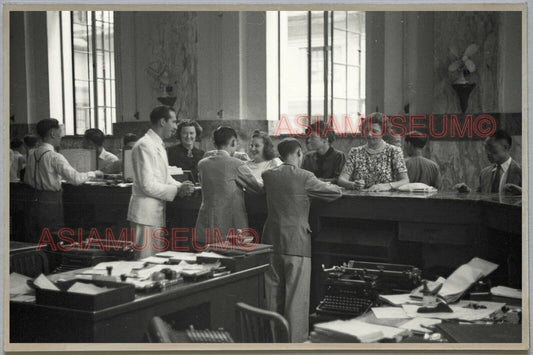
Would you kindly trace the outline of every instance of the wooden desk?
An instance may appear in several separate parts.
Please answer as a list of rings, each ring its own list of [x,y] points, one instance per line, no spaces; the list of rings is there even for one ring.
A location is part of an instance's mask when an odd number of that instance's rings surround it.
[[[39,305],[32,303],[10,302],[10,342],[35,342],[86,343],[112,342],[116,343],[137,342],[146,342],[145,335],[150,320],[156,315],[174,324],[174,329],[186,329],[191,323],[197,329],[215,329],[222,327],[235,336],[235,303],[242,302],[263,308],[263,274],[269,268],[266,264],[232,274],[199,282],[182,284],[161,292],[136,296],[134,301],[94,312]],[[55,274],[54,278],[60,278],[63,274]]]
[[[512,277],[509,286],[519,288],[521,279],[521,240],[522,216],[521,197],[501,197],[497,194],[442,192],[430,194],[395,192],[372,193],[345,191],[341,199],[328,203],[313,200],[310,219],[312,229],[313,271],[313,295],[318,298],[311,300],[312,308],[319,301],[321,284],[319,271],[321,263],[330,266],[355,258],[364,261],[398,262],[407,263],[429,271],[431,267],[439,267],[447,273],[475,256],[486,258],[501,265],[496,274],[499,284]],[[101,231],[111,227],[117,237],[121,228],[130,226],[126,219],[131,189],[112,186],[78,186],[64,185],[64,213],[66,226],[76,229],[81,227],[87,235],[93,226]],[[191,197],[179,198],[167,204],[167,228],[180,227],[194,227],[201,200],[201,193],[197,192]],[[250,225],[260,233],[267,211],[265,197],[245,195]],[[27,187],[13,182],[10,186],[12,220],[20,220],[24,212],[23,206]],[[12,240],[25,241],[25,235],[14,229]]]

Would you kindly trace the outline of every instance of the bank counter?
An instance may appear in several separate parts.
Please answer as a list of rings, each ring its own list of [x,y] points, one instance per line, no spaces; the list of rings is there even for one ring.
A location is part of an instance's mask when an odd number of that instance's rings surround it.
[[[321,267],[335,265],[350,260],[393,262],[410,264],[419,267],[427,273],[425,277],[444,276],[475,256],[488,259],[501,265],[493,277],[498,284],[520,287],[521,273],[522,198],[518,197],[501,196],[494,194],[444,192],[428,193],[386,192],[373,193],[345,191],[340,199],[329,203],[313,200],[310,216],[313,254],[312,305],[321,299]],[[122,228],[130,226],[126,220],[131,191],[131,186],[91,185],[74,186],[65,184],[63,190],[65,225],[88,236],[92,227],[99,231],[100,237],[104,238],[106,229],[114,232],[117,239]],[[197,191],[194,195],[186,198],[178,198],[167,204],[167,228],[193,228],[201,202],[201,192]],[[24,210],[27,203],[28,187],[19,183],[11,183],[10,188],[11,240],[36,243],[39,237],[29,240],[24,230]],[[246,195],[246,202],[250,225],[260,234],[267,214],[265,196]],[[188,230],[180,232],[182,237],[188,237]]]

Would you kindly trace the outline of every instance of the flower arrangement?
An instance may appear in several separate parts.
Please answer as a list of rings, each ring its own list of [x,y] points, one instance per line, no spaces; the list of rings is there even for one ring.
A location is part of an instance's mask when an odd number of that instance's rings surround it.
[[[456,47],[450,47],[450,52],[456,59],[448,66],[448,71],[457,78],[454,83],[457,84],[467,84],[468,82],[466,78],[472,74],[476,70],[476,66],[474,62],[470,59],[478,50],[479,46],[475,44],[470,44],[465,50],[463,55],[461,57]]]

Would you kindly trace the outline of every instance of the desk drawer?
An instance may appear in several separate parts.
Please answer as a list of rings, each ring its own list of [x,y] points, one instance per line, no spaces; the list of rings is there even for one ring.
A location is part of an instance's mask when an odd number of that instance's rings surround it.
[[[399,223],[399,241],[410,241],[434,244],[470,245],[476,243],[479,239],[480,227],[475,225],[452,225],[428,223]]]

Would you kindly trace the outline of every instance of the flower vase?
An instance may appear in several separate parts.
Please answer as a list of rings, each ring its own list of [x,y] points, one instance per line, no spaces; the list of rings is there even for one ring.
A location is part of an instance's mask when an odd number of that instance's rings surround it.
[[[461,112],[465,113],[468,107],[468,103],[469,97],[473,89],[475,88],[476,84],[474,83],[459,83],[455,82],[452,86],[455,91],[457,94],[460,102]]]

